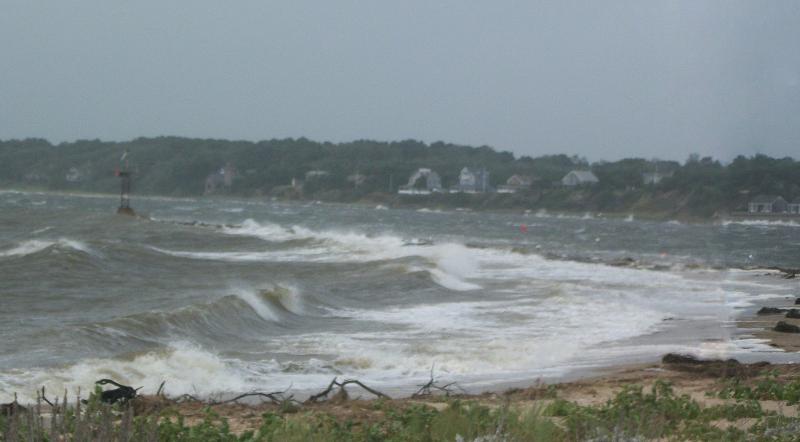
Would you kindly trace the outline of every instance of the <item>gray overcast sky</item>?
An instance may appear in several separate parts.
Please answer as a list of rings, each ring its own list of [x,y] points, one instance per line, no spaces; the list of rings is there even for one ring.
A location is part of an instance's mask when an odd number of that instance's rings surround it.
[[[519,154],[574,153],[596,160],[632,156],[684,159],[691,151],[727,159],[739,154],[800,155],[800,1],[675,0],[665,1],[393,1],[139,0],[135,1],[87,0],[65,1],[5,0],[0,5],[0,138],[43,137],[55,142],[86,138],[125,140],[140,136],[174,135],[252,140],[303,136],[317,140],[346,141],[356,139],[445,141],[490,146]]]

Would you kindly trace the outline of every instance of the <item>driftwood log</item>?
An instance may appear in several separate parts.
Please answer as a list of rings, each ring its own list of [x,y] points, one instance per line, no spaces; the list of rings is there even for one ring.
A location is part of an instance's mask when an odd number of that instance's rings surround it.
[[[389,396],[379,391],[372,389],[356,379],[349,379],[339,382],[336,376],[331,382],[326,389],[316,394],[309,397],[305,402],[307,404],[312,403],[316,403],[323,399],[326,399],[330,393],[336,389],[338,389],[337,393],[347,397],[345,386],[353,384],[358,386],[370,393],[380,398],[389,399],[391,398]]]

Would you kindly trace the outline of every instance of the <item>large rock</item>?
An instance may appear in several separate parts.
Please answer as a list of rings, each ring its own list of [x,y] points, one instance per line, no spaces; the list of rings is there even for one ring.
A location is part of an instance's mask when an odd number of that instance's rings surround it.
[[[784,312],[784,310],[780,308],[770,307],[763,307],[756,313],[759,315],[765,315],[780,314]]]
[[[785,317],[788,318],[796,319],[800,319],[800,310],[796,309],[792,309],[788,310]]]
[[[662,363],[670,369],[674,370],[694,373],[700,375],[712,377],[751,377],[759,375],[764,369],[770,365],[768,362],[758,362],[750,364],[743,364],[734,359],[723,360],[715,359],[700,359],[691,355],[671,353],[662,356]]]
[[[800,305],[800,298],[796,298],[795,303],[795,305]]]
[[[790,333],[800,333],[800,327],[795,325],[789,324],[783,321],[779,321],[773,329],[773,330],[777,332]]]
[[[713,359],[700,359],[692,355],[672,353],[668,353],[662,357],[662,363],[667,364],[684,364],[699,365],[720,363],[735,364],[739,364],[738,360],[732,359],[725,360]]]

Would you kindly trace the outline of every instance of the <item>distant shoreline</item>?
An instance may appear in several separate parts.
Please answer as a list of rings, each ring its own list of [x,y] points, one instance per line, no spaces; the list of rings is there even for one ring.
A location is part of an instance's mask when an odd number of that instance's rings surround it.
[[[437,204],[437,201],[426,200],[421,197],[409,197],[401,198],[397,195],[385,194],[376,194],[374,198],[364,198],[352,201],[342,201],[307,198],[290,198],[274,196],[262,197],[252,197],[228,195],[173,196],[156,194],[134,194],[130,197],[132,206],[136,210],[136,199],[155,199],[181,201],[194,200],[211,200],[253,202],[309,203],[318,201],[326,204],[357,205],[365,207],[373,207],[382,206],[387,208],[413,210],[427,209],[454,212],[505,213],[545,217],[571,217],[593,219],[622,219],[632,216],[638,220],[667,222],[672,221],[700,224],[710,224],[728,221],[752,220],[757,221],[795,221],[800,223],[800,216],[784,214],[751,214],[744,212],[734,212],[707,217],[685,214],[656,213],[633,211],[611,212],[594,212],[586,210],[554,210],[543,208],[495,208],[447,205]],[[0,193],[23,193],[97,198],[119,198],[119,193],[55,190],[33,187],[0,188]]]

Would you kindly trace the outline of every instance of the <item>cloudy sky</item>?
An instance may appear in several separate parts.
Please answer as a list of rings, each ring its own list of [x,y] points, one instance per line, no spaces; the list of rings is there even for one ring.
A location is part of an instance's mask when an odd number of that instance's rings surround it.
[[[491,146],[521,154],[570,153],[603,160],[631,156],[683,159],[693,151],[726,159],[738,154],[800,155],[800,1],[677,0],[663,1],[437,1],[321,0],[317,1],[217,0],[58,1],[4,0],[0,6],[0,139],[43,137],[55,142],[87,138],[125,140],[140,136],[173,135],[254,140],[303,136],[317,140],[343,141],[366,138],[382,140],[415,139]]]

